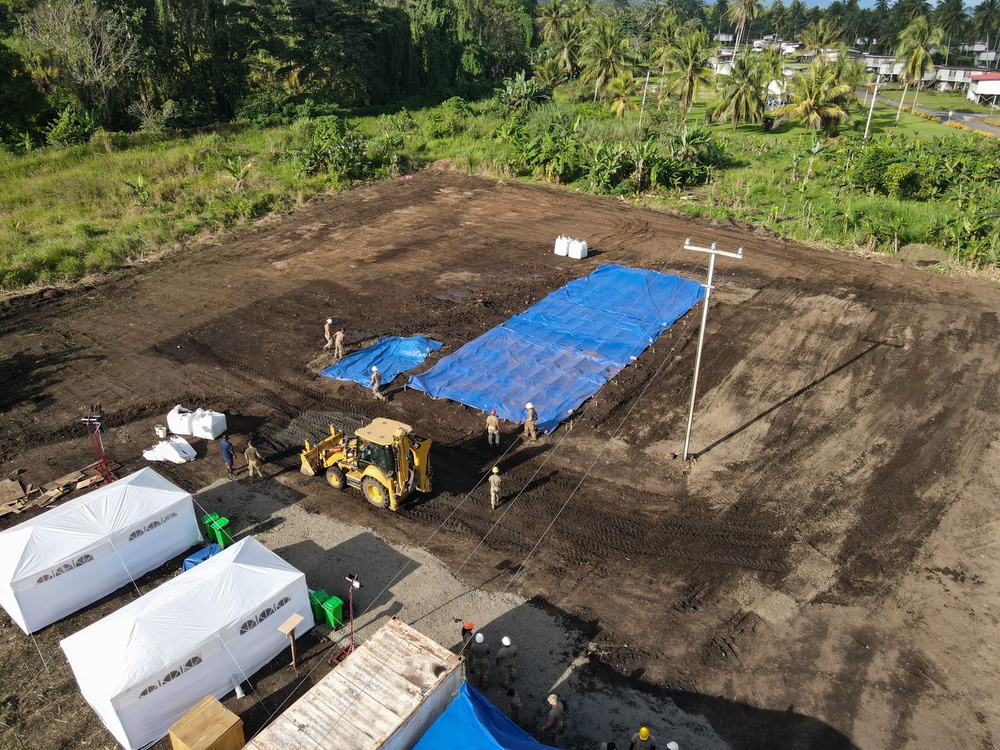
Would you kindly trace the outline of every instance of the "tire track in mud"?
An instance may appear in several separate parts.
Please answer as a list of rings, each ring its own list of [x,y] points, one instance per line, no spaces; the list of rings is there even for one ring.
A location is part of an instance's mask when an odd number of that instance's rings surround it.
[[[590,498],[620,497],[616,487],[599,488],[590,483],[585,492],[573,499],[534,555],[556,568],[577,568],[596,564],[600,574],[610,574],[611,568],[603,562],[610,548],[617,555],[669,558],[779,574],[787,573],[789,568],[785,560],[788,541],[784,533],[771,525],[749,521],[665,518],[653,517],[639,511],[629,514],[621,513],[620,508],[627,505],[640,509],[645,500],[642,494],[631,494],[610,512],[594,506]],[[578,480],[551,477],[514,499],[508,497],[507,502],[517,503],[499,518],[486,509],[485,490],[481,489],[458,508],[456,496],[439,497],[403,512],[407,517],[428,525],[443,525],[447,530],[484,538],[485,547],[510,557],[528,554],[549,522],[560,510],[567,496],[575,490]],[[659,504],[663,499],[648,497],[649,504]]]

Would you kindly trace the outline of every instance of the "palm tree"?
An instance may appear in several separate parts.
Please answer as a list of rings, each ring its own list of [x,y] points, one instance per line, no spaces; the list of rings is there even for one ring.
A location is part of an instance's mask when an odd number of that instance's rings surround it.
[[[896,5],[899,11],[911,22],[920,18],[929,18],[932,11],[930,0],[899,0]]]
[[[548,2],[539,5],[538,11],[540,15],[535,19],[541,28],[539,32],[542,39],[548,43],[552,44],[563,35],[570,20],[570,9],[565,0],[548,0]]]
[[[983,0],[974,8],[973,21],[975,33],[984,35],[987,47],[989,49],[991,34],[996,30],[1000,29],[1000,0]],[[993,37],[995,42],[996,36]]]
[[[783,84],[785,77],[785,60],[779,48],[772,46],[766,48],[756,55],[754,59],[755,64],[761,75],[764,80],[765,85],[769,85],[771,81],[777,81]]]
[[[774,111],[777,116],[802,120],[808,129],[816,130],[829,129],[838,122],[849,118],[847,103],[853,95],[853,90],[850,84],[839,81],[835,67],[817,58],[812,62],[808,68],[791,79],[789,86],[792,102],[778,107]]]
[[[665,77],[668,89],[679,93],[683,122],[686,118],[701,85],[711,83],[713,74],[710,62],[718,47],[708,40],[707,32],[702,28],[681,38],[676,46],[670,49],[667,54],[667,65],[668,71]]]
[[[719,121],[732,121],[734,132],[742,122],[757,123],[762,122],[766,103],[767,85],[770,79],[765,74],[754,58],[746,55],[734,59],[729,75],[719,75],[716,79],[718,88],[715,102],[709,111],[713,119]]]
[[[611,95],[607,105],[620,119],[626,111],[638,111],[639,105],[637,101],[639,90],[639,83],[630,72],[626,71],[612,78],[607,88]]]
[[[946,57],[945,65],[947,65],[950,54],[951,43],[953,35],[961,32],[968,21],[968,15],[964,7],[963,0],[941,0],[936,8],[934,16],[937,23],[947,36]]]
[[[806,23],[807,6],[800,0],[792,0],[788,7],[789,23],[793,34],[797,33]]]
[[[827,58],[824,50],[834,47],[842,40],[843,30],[839,27],[829,22],[824,18],[817,23],[812,24],[804,29],[799,36],[799,41],[804,43],[804,53],[813,52],[815,57]]]
[[[903,72],[906,82],[897,113],[896,124],[898,122],[908,86],[913,83],[915,87],[913,106],[915,108],[920,82],[926,73],[934,69],[931,50],[941,45],[944,34],[940,27],[932,26],[927,17],[920,17],[910,23],[900,35],[900,41],[896,53],[896,62],[902,64]]]
[[[664,16],[657,31],[653,34],[651,41],[653,48],[651,55],[651,62],[661,67],[661,75],[666,72],[666,59],[668,50],[675,45],[680,31],[680,26],[676,13],[670,12]]]
[[[583,72],[582,81],[595,80],[594,101],[597,101],[599,94],[603,98],[603,93],[610,79],[627,71],[631,49],[628,39],[619,37],[611,20],[603,16],[595,17],[588,36],[584,41],[580,51]]]
[[[736,2],[730,6],[727,14],[730,20],[736,24],[736,35],[734,51],[734,57],[738,53],[742,38],[743,33],[747,25],[750,24],[760,15],[762,8],[760,0],[736,0]]]

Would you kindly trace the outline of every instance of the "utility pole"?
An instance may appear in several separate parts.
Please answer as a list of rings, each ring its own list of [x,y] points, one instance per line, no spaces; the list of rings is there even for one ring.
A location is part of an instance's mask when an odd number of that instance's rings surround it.
[[[641,102],[640,113],[638,121],[639,128],[642,128],[642,123],[648,85],[648,83],[650,76],[650,72],[651,71],[647,70],[643,91],[642,101]]]
[[[876,98],[877,98],[878,88],[881,76],[881,74],[877,74],[876,77],[875,88],[873,93],[869,111],[863,140],[867,140],[869,133],[870,125]]]
[[[689,449],[700,364],[705,334],[714,269],[716,255],[721,255],[736,259],[742,259],[744,250],[741,246],[736,253],[718,250],[714,241],[710,247],[693,246],[689,237],[685,242],[684,249],[689,250],[708,253],[710,257],[705,295],[703,302],[702,318],[695,363],[686,434],[683,452],[683,457],[685,461],[689,460]]]

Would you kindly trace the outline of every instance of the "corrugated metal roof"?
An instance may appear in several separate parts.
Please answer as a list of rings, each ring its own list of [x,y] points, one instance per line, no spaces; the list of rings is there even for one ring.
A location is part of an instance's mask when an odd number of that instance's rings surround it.
[[[449,678],[459,672],[459,660],[454,654],[398,619],[392,619],[247,744],[245,750],[378,750],[418,711],[426,697],[442,686],[451,689]]]

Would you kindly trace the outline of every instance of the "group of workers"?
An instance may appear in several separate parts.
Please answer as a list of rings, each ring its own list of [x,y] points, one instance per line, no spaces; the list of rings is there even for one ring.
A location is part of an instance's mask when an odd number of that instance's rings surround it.
[[[488,478],[491,511],[495,511],[500,502],[500,490],[502,481],[499,466],[494,466]],[[535,424],[537,417],[537,412],[532,403],[528,402],[525,406],[526,410],[523,435],[525,439],[533,442],[537,440],[537,432]],[[489,446],[500,446],[500,425],[496,410],[494,408],[486,418],[487,437]]]
[[[253,443],[252,439],[248,439],[244,455],[248,469],[248,478],[253,479],[255,475],[260,479],[264,478],[262,467],[265,459]],[[221,454],[229,476],[233,477],[235,469],[235,448],[229,439],[228,435],[223,435],[219,443]]]

